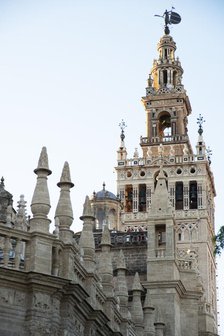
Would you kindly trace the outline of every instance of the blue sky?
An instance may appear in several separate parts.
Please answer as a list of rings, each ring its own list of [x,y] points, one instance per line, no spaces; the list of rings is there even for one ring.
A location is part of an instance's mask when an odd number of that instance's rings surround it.
[[[176,53],[180,58],[184,71],[183,81],[192,105],[192,113],[189,119],[189,131],[194,149],[197,141],[197,118],[201,113],[206,121],[204,125],[204,141],[213,149],[212,164],[217,189],[216,210],[216,220],[217,228],[223,224],[223,202],[224,198],[223,177],[224,158],[223,154],[223,88],[224,76],[223,57],[224,53],[223,38],[224,4],[221,0],[188,1],[104,0],[65,0],[61,1],[53,0],[12,0],[8,1],[0,0],[0,87],[1,139],[1,167],[0,174],[4,176],[6,189],[14,195],[14,206],[23,192],[29,205],[36,182],[34,172],[42,146],[47,146],[50,168],[53,172],[49,179],[49,185],[52,207],[50,215],[52,222],[59,194],[56,184],[59,180],[64,161],[69,161],[73,181],[76,185],[71,192],[74,215],[73,229],[77,232],[81,227],[80,217],[85,196],[101,189],[104,180],[107,188],[116,194],[116,175],[114,171],[120,131],[118,125],[122,118],[126,121],[126,145],[130,158],[139,143],[140,135],[145,136],[145,112],[140,100],[145,93],[146,80],[151,69],[153,59],[157,57],[156,45],[163,33],[163,20],[153,16],[173,7],[182,17],[182,23],[171,27],[171,34],[178,45]],[[219,260],[220,276],[222,282],[219,286],[221,303],[224,307],[223,270],[223,261]],[[223,316],[220,321],[222,325],[222,336],[224,335]]]

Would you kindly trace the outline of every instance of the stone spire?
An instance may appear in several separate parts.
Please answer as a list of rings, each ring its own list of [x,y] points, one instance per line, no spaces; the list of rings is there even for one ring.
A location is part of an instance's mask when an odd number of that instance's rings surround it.
[[[129,313],[128,310],[128,292],[126,276],[126,272],[127,270],[123,250],[120,250],[120,252],[117,261],[117,265],[116,269],[117,273],[116,284],[116,294],[119,299],[120,305],[120,311],[122,315],[124,318],[128,318]]]
[[[95,256],[95,245],[93,233],[93,229],[95,218],[93,214],[93,210],[92,210],[90,201],[88,196],[86,196],[85,202],[83,208],[83,215],[79,218],[84,221],[83,222],[83,229],[80,236],[79,245],[80,249],[83,254],[83,260],[88,272],[94,272],[95,270],[96,265]]]
[[[146,295],[143,309],[144,313],[144,336],[155,336],[154,317],[154,312],[155,308],[152,305],[150,297],[149,289],[147,289],[147,293]]]
[[[124,121],[123,118],[120,124],[119,122],[119,125],[121,129],[120,140],[121,138],[120,146],[117,152],[118,156],[117,154],[117,158],[120,162],[122,160],[126,160],[127,156],[127,153],[124,140],[125,139],[125,135],[124,130],[127,126]]]
[[[100,256],[99,259],[99,274],[102,280],[103,289],[106,296],[110,297],[114,296],[113,275],[112,259],[111,252],[111,241],[110,232],[108,226],[106,225],[102,234],[101,247],[102,251]]]
[[[157,308],[156,311],[156,316],[154,325],[155,327],[155,336],[164,336],[165,327],[165,323],[161,321],[163,321],[163,320],[161,316],[161,314],[159,308]]]
[[[70,190],[74,185],[71,181],[69,165],[67,161],[66,163],[65,161],[60,180],[57,185],[61,190],[60,191],[60,196],[56,209],[55,215],[55,219],[58,218],[59,224],[59,237],[65,242],[71,242],[72,240],[73,234],[70,230],[70,227],[73,221],[73,213],[71,201],[70,196]]]
[[[143,292],[143,288],[140,282],[140,280],[138,272],[136,272],[134,277],[132,289],[133,295],[133,299],[131,307],[131,313],[132,319],[135,324],[137,332],[137,333],[139,336],[143,335],[143,319],[144,315],[143,314],[143,310],[141,300],[141,293]]]
[[[198,134],[198,141],[196,147],[197,152],[197,156],[203,157],[204,155],[205,157],[205,152],[206,148],[205,143],[203,137],[203,128],[202,126],[205,121],[202,115],[200,114],[198,118],[197,119],[197,124],[199,125]]]
[[[27,203],[24,199],[24,195],[20,195],[20,200],[16,203],[18,203],[18,208],[16,216],[15,224],[15,228],[18,229],[22,230],[27,231],[28,227],[27,217],[26,210],[26,203]]]
[[[31,204],[31,209],[33,217],[30,221],[30,231],[38,231],[48,233],[49,231],[49,227],[50,221],[47,216],[50,210],[50,200],[47,182],[47,176],[51,174],[51,170],[49,170],[48,163],[48,158],[47,154],[46,147],[43,147],[40,156],[38,163],[38,167],[33,171],[37,176],[37,180]]]

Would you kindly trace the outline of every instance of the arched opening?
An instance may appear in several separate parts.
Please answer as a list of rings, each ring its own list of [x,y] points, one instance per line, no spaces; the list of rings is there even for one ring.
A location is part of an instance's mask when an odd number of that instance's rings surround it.
[[[183,208],[183,183],[181,180],[180,182],[176,182],[175,189],[175,206],[176,210],[182,210]]]
[[[169,113],[167,112],[163,112],[159,117],[159,134],[161,137],[165,137],[170,136],[172,135],[171,130],[171,117]]]
[[[195,181],[190,181],[189,188],[189,195],[190,209],[197,209],[197,197],[198,199],[197,193],[198,195],[197,188],[197,182]]]
[[[163,70],[163,82],[164,86],[166,86],[168,82],[168,79],[167,70]]]
[[[173,86],[175,87],[177,84],[177,71],[174,71],[173,74]]]
[[[109,229],[111,229],[117,226],[116,223],[116,213],[115,209],[111,209],[109,210],[108,219],[108,223]]]

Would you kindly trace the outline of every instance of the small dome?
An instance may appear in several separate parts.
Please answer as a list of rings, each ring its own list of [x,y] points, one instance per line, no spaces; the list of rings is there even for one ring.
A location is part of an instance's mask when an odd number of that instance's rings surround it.
[[[105,183],[103,183],[103,188],[102,190],[95,193],[94,194],[94,198],[99,200],[100,199],[110,199],[117,200],[117,197],[111,192],[105,189]]]

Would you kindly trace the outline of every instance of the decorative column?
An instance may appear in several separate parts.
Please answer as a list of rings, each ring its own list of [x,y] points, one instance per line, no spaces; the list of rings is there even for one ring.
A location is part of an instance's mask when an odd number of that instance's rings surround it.
[[[162,320],[161,315],[159,310],[157,309],[156,315],[156,319],[154,324],[155,328],[155,336],[164,336],[165,327],[165,323],[162,322]]]
[[[74,185],[71,181],[69,165],[67,161],[66,163],[65,161],[60,180],[57,185],[61,190],[60,191],[60,197],[57,206],[55,214],[55,219],[57,220],[58,218],[59,230],[59,238],[65,243],[72,243],[73,239],[73,233],[70,229],[70,227],[73,221],[73,213],[71,201],[70,196],[70,189],[75,186]]]
[[[38,231],[44,233],[49,233],[49,225],[51,221],[47,216],[50,210],[50,200],[47,182],[47,176],[52,173],[48,166],[48,158],[47,154],[46,147],[43,147],[40,156],[38,163],[38,167],[33,171],[37,176],[37,180],[31,204],[31,209],[33,217],[30,221],[30,232]]]
[[[53,239],[51,234],[49,232],[49,225],[51,221],[47,216],[49,212],[50,208],[50,201],[48,188],[47,183],[47,176],[51,174],[51,172],[48,167],[48,159],[47,152],[45,147],[43,147],[40,156],[38,163],[38,167],[34,171],[37,176],[37,181],[33,196],[31,205],[31,209],[33,216],[30,221],[30,225],[31,239],[27,245],[26,266],[26,271],[33,271],[42,273],[51,274],[52,262],[52,243]]]
[[[134,278],[132,289],[133,293],[133,299],[131,307],[131,313],[132,319],[135,324],[135,328],[138,336],[142,336],[143,334],[143,320],[144,316],[143,313],[143,309],[141,301],[141,293],[143,292],[143,288],[140,282],[139,274],[136,271]]]
[[[155,336],[154,317],[154,312],[155,308],[152,305],[150,298],[150,294],[148,288],[145,300],[143,309],[144,313],[144,336]]]
[[[114,311],[116,303],[115,302],[114,292],[113,275],[112,257],[111,252],[111,240],[110,233],[109,229],[107,225],[104,226],[104,231],[102,232],[101,249],[101,254],[99,258],[99,262],[98,269],[100,278],[101,277],[102,281],[103,291],[106,296],[106,299],[103,307],[104,311],[109,318],[110,321],[108,322],[111,328],[114,329]]]
[[[110,233],[109,229],[107,225],[104,225],[104,230],[102,234],[101,247],[101,252],[102,250],[99,260],[99,274],[102,280],[103,290],[106,296],[109,297],[114,297],[113,274],[112,259],[110,251],[111,251],[111,240]]]
[[[124,318],[128,318],[128,291],[126,277],[126,271],[127,271],[123,249],[122,251],[121,249],[118,257],[116,270],[117,270],[116,292],[116,294],[119,299],[120,311],[121,313]]]
[[[90,201],[88,196],[86,196],[86,197],[83,210],[83,215],[79,218],[84,221],[83,222],[83,229],[80,238],[79,243],[80,249],[83,254],[83,258],[84,264],[88,272],[94,272],[96,267],[95,256],[95,245],[93,233],[93,228],[95,219],[91,206]]]

